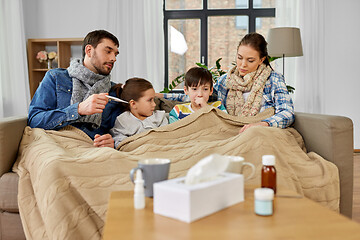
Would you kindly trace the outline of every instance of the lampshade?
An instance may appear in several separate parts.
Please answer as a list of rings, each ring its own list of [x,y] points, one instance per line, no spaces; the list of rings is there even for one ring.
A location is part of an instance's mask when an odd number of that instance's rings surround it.
[[[300,29],[292,27],[281,27],[277,28],[273,28],[269,30],[267,42],[268,42],[268,52],[269,56],[274,57],[288,57],[303,56],[302,45],[300,33]]]

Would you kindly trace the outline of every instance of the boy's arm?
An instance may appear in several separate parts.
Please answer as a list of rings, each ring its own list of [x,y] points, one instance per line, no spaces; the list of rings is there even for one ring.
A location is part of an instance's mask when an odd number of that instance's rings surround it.
[[[223,106],[225,105],[220,104],[222,105],[218,106],[218,109],[222,110],[223,112],[228,113],[225,107]]]
[[[177,112],[175,111],[175,107],[170,111],[169,116],[169,124],[170,124],[179,120],[179,118]]]

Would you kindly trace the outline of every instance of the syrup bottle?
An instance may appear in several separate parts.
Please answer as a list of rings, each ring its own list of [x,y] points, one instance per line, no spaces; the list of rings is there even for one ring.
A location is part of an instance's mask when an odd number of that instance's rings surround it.
[[[268,188],[273,189],[273,190],[276,195],[276,170],[274,164],[275,166],[275,156],[271,155],[266,155],[262,156],[262,163],[263,165],[261,173],[261,187],[264,188]]]

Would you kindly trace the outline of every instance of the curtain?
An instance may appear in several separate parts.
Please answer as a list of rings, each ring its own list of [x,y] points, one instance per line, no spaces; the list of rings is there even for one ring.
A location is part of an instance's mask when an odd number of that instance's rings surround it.
[[[325,23],[324,18],[325,0],[319,0],[315,1],[311,0],[301,0],[299,9],[300,17],[300,28],[302,37],[303,51],[304,56],[299,58],[298,68],[302,70],[298,72],[298,80],[296,83],[296,94],[295,107],[296,111],[315,113],[324,113],[325,97],[324,91],[325,81],[325,62],[324,55],[325,57],[324,42],[325,42],[324,35]]]
[[[112,73],[112,81],[124,83],[128,78],[135,77],[140,77],[148,79],[153,85],[156,92],[163,90],[164,84],[164,42],[163,19],[163,0],[124,0],[120,1],[116,0],[105,0],[99,1],[106,14],[99,16],[100,25],[117,36],[120,42],[119,49],[120,53]]]
[[[0,118],[14,116],[22,116],[27,115],[30,99],[27,67],[26,52],[26,45],[24,29],[23,14],[22,0],[1,0],[0,3],[0,79]]]
[[[276,27],[299,27],[299,0],[290,0],[292,1],[284,0],[276,0],[276,14],[275,23]],[[285,78],[286,84],[291,86],[295,88],[295,92],[293,96],[291,93],[291,95],[294,102],[297,92],[296,84],[298,80],[297,71],[298,73],[298,68],[297,64],[300,57],[285,57],[285,59],[281,58],[275,60],[275,65],[276,71],[283,73],[283,64],[285,64],[284,76]]]

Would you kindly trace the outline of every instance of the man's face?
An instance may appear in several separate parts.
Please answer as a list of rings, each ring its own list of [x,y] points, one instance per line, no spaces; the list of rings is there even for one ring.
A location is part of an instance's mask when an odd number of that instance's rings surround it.
[[[116,60],[116,57],[119,53],[118,48],[112,40],[104,38],[101,41],[97,46],[96,48],[92,47],[91,45],[87,45],[87,47],[90,47],[90,51],[88,55],[90,64],[87,65],[88,68],[94,72],[101,75],[109,75],[111,71]]]

